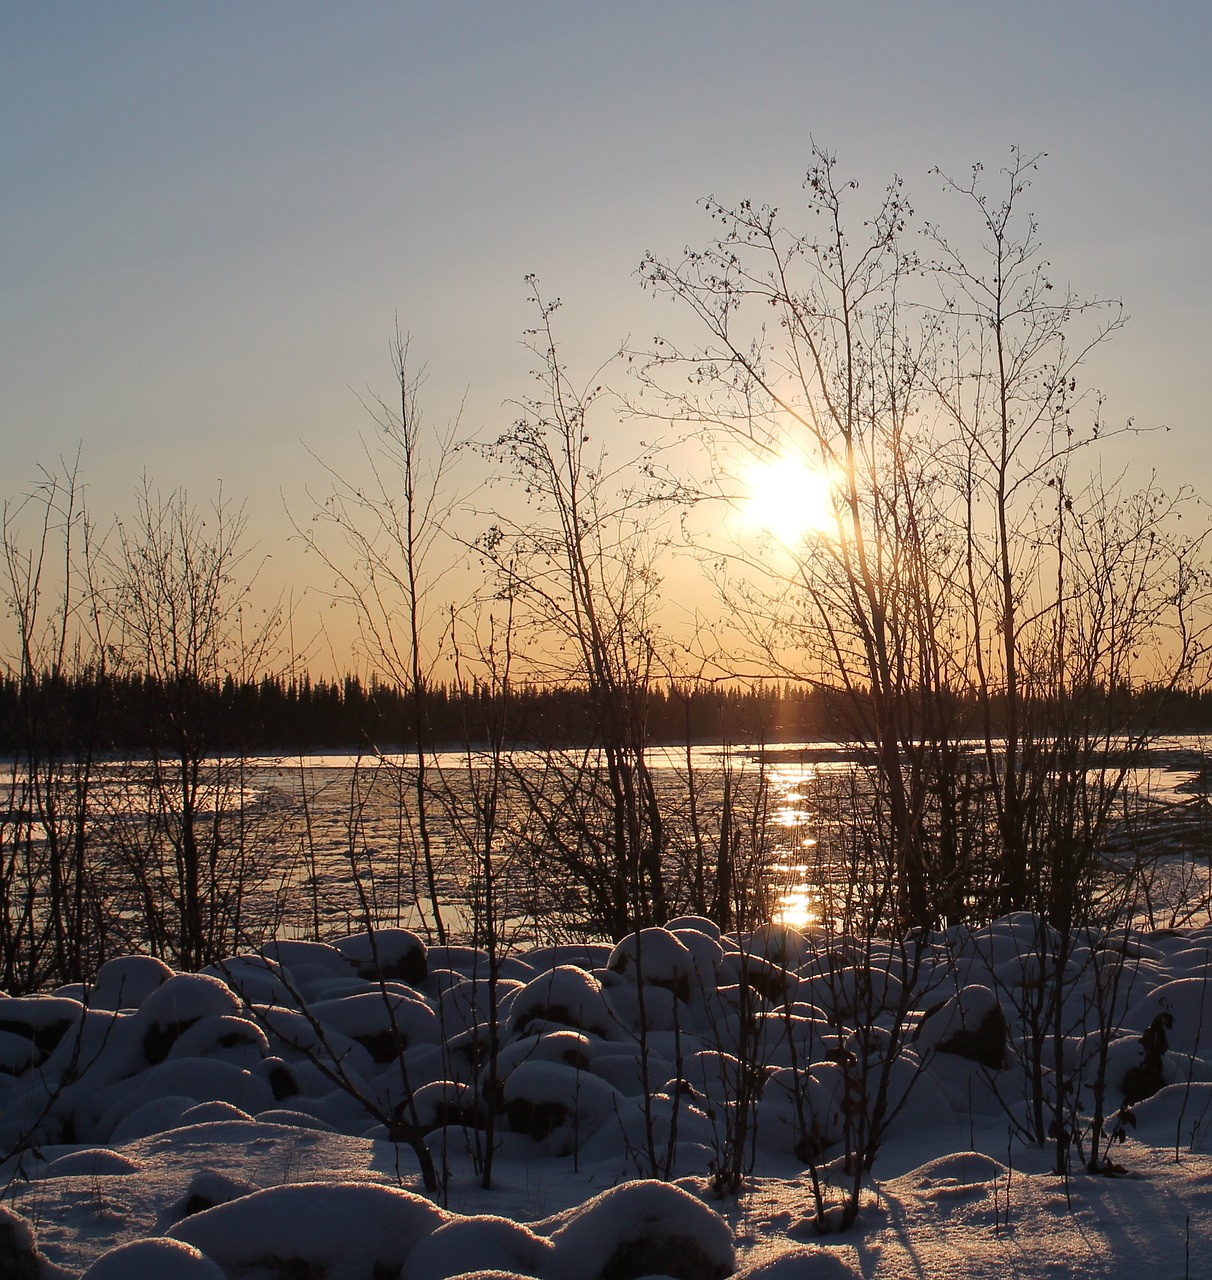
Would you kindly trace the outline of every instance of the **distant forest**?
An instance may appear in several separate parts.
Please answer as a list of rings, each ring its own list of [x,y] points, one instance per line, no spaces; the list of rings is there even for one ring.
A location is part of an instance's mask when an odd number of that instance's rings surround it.
[[[417,742],[413,696],[408,690],[350,675],[341,680],[268,677],[250,683],[227,681],[174,690],[149,677],[102,675],[65,680],[48,674],[24,683],[10,674],[0,678],[0,755],[13,756],[36,742],[69,751],[85,745],[92,752],[136,752],[172,744],[176,732],[186,731],[211,751],[286,753],[339,749],[394,750]],[[855,700],[839,690],[787,683],[748,687],[657,685],[643,692],[647,738],[654,746],[727,741],[741,743],[852,739],[858,736]],[[578,686],[510,688],[506,704],[484,686],[463,690],[437,685],[425,689],[423,740],[435,748],[482,744],[505,712],[505,740],[511,745],[563,746],[594,743],[598,736],[595,708],[587,690]],[[1137,697],[1152,730],[1172,732],[1212,728],[1212,690],[1169,692],[1160,717],[1153,697]]]

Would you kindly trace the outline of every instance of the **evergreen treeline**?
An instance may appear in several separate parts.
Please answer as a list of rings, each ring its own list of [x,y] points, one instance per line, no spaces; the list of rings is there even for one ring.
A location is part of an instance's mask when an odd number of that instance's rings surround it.
[[[392,750],[417,741],[412,696],[400,688],[350,675],[338,680],[265,676],[257,682],[238,683],[230,679],[190,691],[193,730],[203,730],[209,750],[281,753],[341,748]],[[67,680],[47,674],[24,684],[11,674],[0,677],[0,754],[11,755],[29,747],[31,735],[65,749],[85,737],[93,750],[124,752],[155,748],[165,736],[164,708],[172,703],[164,688],[148,675],[91,675]],[[781,684],[746,688],[714,686],[658,686],[646,692],[648,741],[658,744],[846,739],[853,737],[854,705],[841,691]],[[556,746],[590,743],[596,739],[593,705],[585,690],[575,686],[547,688],[526,685],[510,689],[507,709],[508,743]],[[482,685],[463,691],[438,684],[426,690],[424,739],[436,747],[485,742],[501,711],[499,698]],[[1154,730],[1195,730],[1212,726],[1212,690],[1171,692],[1165,703],[1164,723],[1156,724],[1156,708],[1149,709]]]
[[[189,690],[191,732],[203,732],[210,750],[283,752],[362,747],[388,750],[417,742],[412,694],[400,688],[350,675],[338,680],[265,676],[256,682],[238,683],[231,679]],[[159,681],[145,675],[88,675],[70,680],[46,674],[23,683],[10,674],[0,678],[0,754],[11,755],[29,747],[31,737],[69,749],[74,741],[85,737],[94,750],[123,752],[155,748],[173,732],[163,713],[175,700]],[[842,724],[822,692],[786,686],[778,688],[658,687],[647,692],[647,728],[650,742],[783,741],[835,735]],[[510,744],[571,745],[595,741],[594,707],[583,688],[520,686],[509,690],[506,719]],[[483,742],[501,713],[500,699],[482,685],[463,690],[437,685],[426,689],[424,739],[436,747]]]

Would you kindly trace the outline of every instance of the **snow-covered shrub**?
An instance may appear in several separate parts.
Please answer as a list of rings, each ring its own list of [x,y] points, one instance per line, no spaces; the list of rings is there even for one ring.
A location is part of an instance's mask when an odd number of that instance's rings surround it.
[[[339,1063],[342,1071],[364,1076],[373,1074],[374,1064],[370,1053],[364,1046],[335,1029],[318,1025],[314,1019],[299,1011],[289,1009],[257,1007],[251,1012],[257,1023],[266,1033],[270,1048],[293,1068],[301,1063],[325,1065]]]
[[[706,917],[694,915],[682,915],[668,921],[665,927],[671,931],[679,933],[686,932],[698,933],[719,943],[722,936],[722,932],[718,924]]]
[[[187,1127],[200,1124],[233,1122],[242,1123],[252,1123],[254,1119],[253,1115],[229,1103],[218,1100],[209,1100],[194,1103],[182,1114],[179,1127]]]
[[[242,954],[227,958],[205,968],[202,972],[224,981],[247,1004],[261,1004],[294,1007],[298,999],[298,992],[287,980],[278,962],[260,954]]]
[[[191,1025],[176,1039],[169,1050],[166,1060],[183,1057],[204,1057],[223,1060],[251,1068],[270,1056],[268,1039],[262,1029],[246,1018],[223,1014],[204,1017]]]
[[[181,1094],[167,1094],[135,1106],[117,1119],[106,1135],[106,1141],[116,1145],[133,1141],[180,1127],[183,1115],[196,1104],[195,1099]],[[98,1132],[105,1133],[104,1123],[98,1123]]]
[[[720,983],[743,984],[758,998],[773,1005],[795,998],[796,976],[786,968],[763,957],[739,951],[725,951],[720,971]]]
[[[677,935],[664,928],[650,927],[628,935],[618,942],[609,956],[606,967],[612,973],[668,990],[682,1000],[688,1000],[696,971],[693,953]]]
[[[1151,1097],[1130,1108],[1130,1121],[1123,1113],[1110,1118],[1109,1125],[1113,1130],[1122,1121],[1133,1138],[1162,1148],[1169,1148],[1172,1155],[1180,1149],[1196,1154],[1212,1153],[1212,1082],[1184,1082],[1167,1085]]]
[[[85,1078],[92,1089],[131,1075],[148,1066],[143,1050],[141,1029],[134,1015],[88,1010],[69,1035],[63,1038],[38,1072],[48,1087],[53,1088],[62,1080]]]
[[[430,1201],[409,1191],[366,1183],[303,1183],[265,1189],[188,1217],[168,1230],[169,1236],[195,1246],[231,1275],[254,1271],[267,1277],[322,1276],[327,1280],[372,1280],[375,1275],[400,1275],[415,1245],[447,1220],[447,1215]]]
[[[603,1192],[570,1211],[551,1237],[555,1249],[550,1274],[554,1280],[637,1280],[642,1276],[663,1275],[679,1280],[722,1280],[735,1271],[735,1255],[731,1229],[722,1217],[682,1188],[668,1183],[644,1180],[624,1183]]]
[[[608,1040],[616,1024],[603,995],[601,981],[581,968],[561,965],[532,979],[510,997],[507,1010],[510,1035],[531,1034],[543,1029],[545,1024],[551,1027],[571,1027]]]
[[[38,1250],[30,1224],[21,1216],[0,1205],[0,1275],[6,1280],[56,1280],[65,1274],[49,1263]]]
[[[410,930],[399,928],[381,928],[370,932],[353,935],[337,940],[334,945],[337,951],[354,965],[359,976],[371,980],[397,980],[414,987],[424,983],[428,974],[427,946],[422,938]]]
[[[1167,1032],[1168,1046],[1171,1051],[1188,1056],[1212,1050],[1212,981],[1204,977],[1183,977],[1166,982],[1132,1004],[1120,1021],[1122,1031],[1142,1034],[1152,1025],[1158,1013],[1167,1012],[1173,1020]]]
[[[781,1066],[801,1066],[823,1055],[831,1029],[823,1013],[814,1006],[799,1002],[760,1013],[754,1020],[752,1031],[755,1046],[754,1055],[760,1065],[768,1067]]]
[[[292,979],[301,981],[311,975],[312,980],[321,972],[332,978],[349,978],[356,973],[354,962],[341,953],[335,946],[316,940],[273,940],[261,948],[262,954],[277,962]]]
[[[965,986],[955,995],[925,1012],[913,1038],[919,1053],[934,1051],[956,1055],[980,1064],[996,1072],[1005,1066],[1008,1029],[1007,1021],[996,995],[987,985],[974,983]]]
[[[1060,935],[1038,915],[1024,910],[1002,916],[982,927],[971,930],[968,939],[970,951],[978,957],[986,969],[996,972],[1006,966],[1010,972],[1026,958],[1055,954],[1060,942]]]
[[[157,988],[173,976],[173,970],[162,961],[151,956],[127,955],[113,958],[101,965],[87,997],[89,1008],[109,1010],[137,1008]]]
[[[0,1032],[25,1039],[34,1048],[37,1062],[45,1060],[83,1015],[84,1007],[80,1001],[63,997],[34,995],[4,999],[0,1004]]]
[[[250,1114],[273,1107],[275,1099],[269,1084],[257,1075],[225,1062],[200,1058],[184,1058],[159,1063],[127,1081],[121,1081],[97,1091],[92,1100],[92,1110],[97,1119],[90,1133],[80,1135],[98,1140],[108,1140],[119,1123],[138,1107],[159,1099],[177,1096],[188,1098],[195,1102],[218,1100],[227,1102]]]
[[[439,969],[430,972],[425,984],[425,990],[435,1001],[436,1010],[445,1033],[449,1034],[474,1027],[484,1020],[483,1006],[487,1004],[487,983],[476,983],[455,970]]]
[[[811,961],[817,952],[822,936],[818,928],[814,933],[806,929],[802,930],[783,923],[767,922],[739,939],[740,950],[751,956],[758,956],[784,969],[798,969]]]
[[[843,1141],[845,1129],[844,1103],[847,1084],[837,1063],[822,1062],[813,1065],[811,1071],[777,1068],[766,1083],[758,1103],[757,1130],[758,1140],[768,1149],[794,1155],[808,1163],[814,1163]]]
[[[266,1111],[258,1112],[255,1117],[256,1121],[261,1124],[282,1126],[297,1129],[307,1129],[327,1133],[334,1133],[338,1131],[335,1125],[309,1112],[287,1108],[272,1108]]]
[[[753,1071],[752,1065],[743,1062],[734,1055],[720,1050],[700,1050],[686,1057],[683,1064],[682,1079],[700,1094],[716,1102],[723,1102],[737,1097],[741,1089],[742,1073]]]
[[[834,1249],[812,1246],[794,1248],[773,1258],[744,1269],[736,1274],[735,1280],[861,1280],[862,1272],[859,1267],[838,1256]]]
[[[902,1003],[904,995],[901,980],[878,960],[873,964],[865,957],[863,963],[826,967],[812,979],[809,999],[834,1023],[867,1019],[884,1011],[894,1010]]]
[[[123,1243],[107,1251],[90,1266],[81,1280],[226,1280],[225,1274],[218,1265],[193,1246],[167,1238],[149,1238]]]
[[[177,1038],[189,1027],[205,1016],[241,1015],[241,1002],[224,981],[212,975],[180,973],[168,979],[147,996],[132,1017],[141,1034],[141,1046],[146,1063],[153,1065],[164,1061]]]
[[[690,951],[694,968],[692,995],[695,989],[707,994],[714,989],[717,982],[725,951],[719,942],[718,928],[713,936],[696,928],[669,926],[669,931]]]
[[[121,1176],[138,1172],[138,1165],[124,1155],[107,1147],[89,1147],[70,1151],[51,1160],[38,1174],[38,1178],[43,1181],[57,1178],[84,1177]]]
[[[427,1133],[434,1129],[449,1125],[458,1126],[474,1126],[483,1121],[475,1091],[464,1083],[444,1079],[427,1081],[413,1091],[412,1100],[422,1132]]]
[[[595,1042],[583,1033],[566,1028],[517,1038],[502,1047],[498,1056],[496,1075],[498,1079],[504,1078],[520,1063],[531,1060],[538,1061],[559,1062],[579,1070],[590,1070],[592,1062],[602,1045],[602,1041]],[[482,1083],[486,1082],[487,1070],[481,1073]]]
[[[529,977],[562,966],[579,968],[589,971],[605,966],[613,949],[610,944],[586,943],[565,944],[536,947],[517,959],[528,969],[527,982]]]
[[[540,1142],[549,1154],[570,1154],[617,1111],[619,1096],[613,1087],[599,1077],[556,1062],[527,1061],[518,1065],[502,1082],[502,1108],[512,1132],[524,1134]]]
[[[674,1076],[675,1064],[673,1059],[651,1051],[645,1057],[638,1053],[634,1045],[606,1045],[594,1054],[590,1069],[593,1074],[606,1081],[624,1096],[635,1097],[664,1090],[666,1083]]]
[[[666,986],[637,983],[634,977],[606,971],[603,975],[602,992],[615,1022],[634,1037],[642,1031],[672,1032],[682,1024],[685,1012],[677,993]]]
[[[541,1276],[547,1274],[554,1251],[553,1243],[524,1225],[507,1218],[488,1215],[453,1218],[421,1240],[409,1256],[407,1270],[408,1280],[441,1280],[491,1269],[530,1276]]]
[[[581,1147],[580,1154],[585,1162],[616,1161],[622,1151],[636,1176],[647,1177],[655,1165],[658,1174],[676,1167],[707,1168],[716,1145],[717,1124],[684,1089],[680,1094],[676,1089],[618,1098],[616,1110]]]
[[[195,1214],[253,1193],[258,1189],[255,1185],[211,1170],[203,1170],[192,1177],[181,1197],[166,1210],[158,1221],[157,1230],[163,1230]]]
[[[425,981],[428,987],[435,972],[444,970],[456,972],[464,977],[470,978],[477,975],[485,981],[489,970],[489,953],[482,948],[449,943],[443,944],[427,944],[427,964],[430,977]],[[507,966],[520,965],[521,961],[511,957],[502,959],[499,963]],[[527,966],[526,978],[534,975]],[[510,974],[511,979],[517,975]]]
[[[430,1004],[404,988],[366,991],[316,1003],[310,1007],[310,1015],[326,1028],[337,1031],[362,1045],[377,1065],[394,1061],[406,1049],[413,1045],[438,1043],[440,1039],[438,1020]]]
[[[12,1032],[0,1032],[0,1072],[10,1076],[19,1076],[30,1067],[44,1060],[45,1055],[32,1038]]]

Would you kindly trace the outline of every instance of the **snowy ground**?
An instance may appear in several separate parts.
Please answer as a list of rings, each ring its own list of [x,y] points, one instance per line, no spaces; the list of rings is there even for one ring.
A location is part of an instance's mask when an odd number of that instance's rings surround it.
[[[175,975],[147,957],[112,960],[91,989],[0,1001],[0,1149],[13,1152],[0,1169],[0,1275],[281,1280],[430,1280],[481,1273],[558,1280],[633,1280],[644,1275],[790,1277],[1178,1277],[1212,1275],[1212,929],[1107,935],[1064,946],[1058,984],[1038,983],[1058,954],[1056,937],[1023,916],[932,939],[910,991],[901,989],[898,953],[774,929],[733,940],[692,919],[610,948],[549,949],[507,961],[499,987],[498,1136],[491,1190],[479,1186],[489,1085],[486,960],[466,948],[430,949],[402,930],[322,944],[283,942],[263,956],[238,956],[202,975]],[[1096,1084],[1107,1081],[1107,1133],[1128,1090],[1158,1090],[1133,1106],[1096,1176],[1074,1155],[1068,1178],[1052,1173],[1056,1143],[1027,1141],[1033,1093],[1064,1077],[1066,1129],[1088,1153]],[[884,1061],[894,1114],[862,1190],[859,1218],[847,1232],[820,1234],[810,1155],[831,1221],[839,1216],[848,1182],[843,1165],[858,1078],[866,1082],[868,1115]],[[1047,988],[1064,995],[1043,1047],[1064,1059],[1033,1074],[1030,1008]],[[727,1161],[738,1118],[750,1121],[741,1194],[719,1195],[711,1176]],[[402,1137],[423,1130],[444,1184],[437,1196],[421,1196],[418,1157]],[[737,1087],[743,1059],[756,1067],[751,1108]],[[669,1184],[644,1179],[654,1162],[668,1166]]]

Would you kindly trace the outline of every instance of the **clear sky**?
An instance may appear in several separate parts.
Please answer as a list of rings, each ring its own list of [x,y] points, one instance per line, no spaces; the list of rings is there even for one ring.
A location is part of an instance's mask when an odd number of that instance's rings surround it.
[[[428,3],[188,0],[7,3],[0,6],[0,281],[0,463],[4,497],[19,493],[38,466],[81,449],[94,511],[128,510],[140,473],[205,500],[217,482],[248,505],[253,536],[283,582],[298,572],[287,511],[306,516],[306,486],[323,486],[308,450],[339,464],[368,425],[358,394],[392,394],[388,343],[397,315],[429,367],[429,415],[444,418],[466,392],[469,427],[504,427],[530,366],[518,339],[529,318],[522,275],[533,270],[563,299],[572,359],[600,360],[627,337],[655,333],[664,317],[633,275],[644,249],[671,256],[706,234],[700,196],[793,201],[814,138],[873,183],[898,170],[914,191],[931,189],[930,165],[961,174],[974,159],[996,167],[1013,144],[1050,153],[1032,199],[1055,273],[1081,292],[1121,296],[1133,321],[1090,369],[1114,415],[1172,427],[1126,458],[1212,492],[1208,459],[1208,300],[1212,291],[1212,74],[1212,7],[1204,0],[1090,0],[793,2],[448,0]]]

